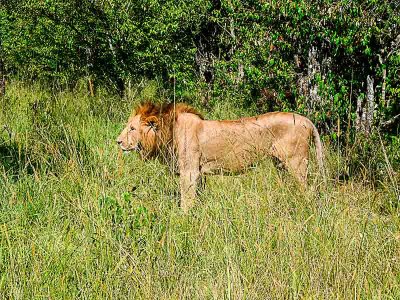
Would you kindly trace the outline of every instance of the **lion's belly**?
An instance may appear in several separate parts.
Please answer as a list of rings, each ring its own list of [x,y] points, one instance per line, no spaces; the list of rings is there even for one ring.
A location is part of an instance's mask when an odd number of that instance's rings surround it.
[[[234,173],[240,172],[244,170],[252,164],[252,162],[247,160],[245,164],[243,160],[239,163],[234,163],[230,161],[225,161],[218,159],[215,160],[211,161],[207,161],[202,164],[201,165],[200,169],[202,174],[215,174],[231,172]]]
[[[201,148],[201,159],[200,164],[202,173],[217,173],[221,171],[224,172],[239,172],[245,169],[254,163],[263,159],[267,156],[271,155],[271,143],[262,142],[255,143],[254,141],[247,139],[246,140],[236,137],[236,141],[231,139],[229,141],[213,140],[208,141],[207,145],[203,145]]]

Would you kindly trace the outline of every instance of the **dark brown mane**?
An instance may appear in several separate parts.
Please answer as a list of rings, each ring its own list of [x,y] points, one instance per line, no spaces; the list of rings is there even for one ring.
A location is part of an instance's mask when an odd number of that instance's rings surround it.
[[[176,116],[181,113],[191,113],[196,115],[202,119],[204,119],[202,115],[196,109],[189,105],[184,103],[176,103],[174,106],[174,103],[164,104],[157,104],[149,102],[144,102],[135,108],[132,115],[141,115],[142,118],[146,118],[152,116],[160,118],[170,117],[175,113]]]

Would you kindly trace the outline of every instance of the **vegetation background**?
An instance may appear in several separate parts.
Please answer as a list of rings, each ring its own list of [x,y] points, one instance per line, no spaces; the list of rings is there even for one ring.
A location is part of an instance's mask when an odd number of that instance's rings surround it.
[[[179,1],[13,0],[0,3],[0,299],[77,298],[166,298],[264,299],[269,298],[400,298],[399,220],[400,144],[399,132],[400,110],[400,1]],[[187,101],[199,109],[209,118],[233,118],[274,110],[298,111],[312,119],[323,134],[328,171],[328,183],[324,187],[311,168],[310,187],[302,192],[285,172],[278,170],[268,161],[242,176],[209,177],[196,207],[189,216],[182,215],[178,206],[177,181],[157,160],[145,163],[133,155],[121,156],[114,142],[134,104],[144,100],[169,101]]]

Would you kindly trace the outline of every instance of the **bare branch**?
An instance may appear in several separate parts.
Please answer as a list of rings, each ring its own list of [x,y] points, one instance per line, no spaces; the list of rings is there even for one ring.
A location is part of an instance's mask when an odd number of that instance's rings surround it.
[[[400,121],[400,114],[397,115],[390,119],[386,121],[381,123],[380,126],[383,128],[387,128],[395,124],[395,123]]]

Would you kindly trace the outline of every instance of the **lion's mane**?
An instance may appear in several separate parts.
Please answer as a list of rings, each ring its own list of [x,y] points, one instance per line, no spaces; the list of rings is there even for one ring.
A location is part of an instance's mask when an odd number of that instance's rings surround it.
[[[183,113],[190,113],[196,115],[203,120],[204,118],[201,113],[191,106],[184,103],[178,103],[158,104],[150,102],[144,102],[133,109],[132,116],[140,115],[140,119],[141,123],[146,123],[150,120],[156,125],[156,135],[154,142],[146,140],[142,140],[151,150],[150,156],[160,154],[160,152],[171,151],[173,144],[173,129],[178,116]],[[145,139],[145,136],[141,137]]]

